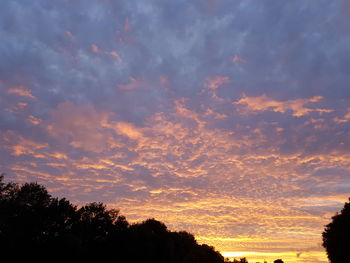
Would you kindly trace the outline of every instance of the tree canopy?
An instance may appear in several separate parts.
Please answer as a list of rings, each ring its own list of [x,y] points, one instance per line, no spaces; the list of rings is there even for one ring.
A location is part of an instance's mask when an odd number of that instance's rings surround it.
[[[341,212],[332,217],[332,222],[326,225],[325,229],[323,233],[323,245],[326,250],[330,262],[335,263],[339,263],[350,262],[350,202],[346,202]]]
[[[26,261],[33,260],[37,262],[104,262],[146,262],[193,263],[223,263],[224,259],[213,247],[203,244],[198,244],[192,234],[183,231],[179,232],[169,231],[163,223],[153,219],[148,219],[140,223],[129,224],[124,216],[119,215],[119,210],[107,209],[103,203],[90,203],[78,208],[65,199],[53,198],[44,187],[36,183],[26,183],[21,185],[3,182],[3,176],[0,176],[0,243],[3,257]]]

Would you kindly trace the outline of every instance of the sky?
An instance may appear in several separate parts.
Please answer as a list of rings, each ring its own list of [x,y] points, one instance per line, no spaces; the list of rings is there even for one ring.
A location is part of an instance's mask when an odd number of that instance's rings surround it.
[[[345,0],[268,0],[264,1],[242,0],[146,0],[33,0],[0,0],[0,171],[6,173],[6,180],[20,183],[34,181],[44,185],[53,196],[64,197],[79,205],[95,201],[103,202],[111,208],[116,208],[132,222],[155,218],[163,222],[172,230],[185,230],[194,234],[198,242],[212,245],[225,256],[236,257],[246,256],[252,262],[281,258],[287,262],[328,262],[322,244],[321,233],[333,214],[342,208],[350,193],[350,2]]]

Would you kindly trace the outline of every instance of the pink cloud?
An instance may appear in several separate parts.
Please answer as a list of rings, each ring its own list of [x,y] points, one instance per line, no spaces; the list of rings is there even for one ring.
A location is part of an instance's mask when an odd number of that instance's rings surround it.
[[[117,130],[122,134],[132,139],[138,139],[143,137],[142,134],[142,132],[133,125],[129,123],[123,122],[118,122],[116,125]]]
[[[334,122],[339,123],[345,123],[349,121],[350,119],[350,108],[348,108],[347,111],[342,118],[336,117],[333,119]]]
[[[119,62],[123,61],[122,60],[121,56],[120,55],[120,54],[115,51],[110,51],[112,52],[107,52],[108,54],[114,57],[116,57]]]
[[[247,113],[252,112],[252,113],[262,111],[270,111],[284,113],[290,110],[293,112],[292,116],[299,117],[307,115],[312,112],[327,113],[334,111],[329,109],[315,108],[309,108],[305,106],[310,103],[315,103],[320,101],[324,98],[321,96],[315,96],[311,98],[307,99],[304,98],[284,101],[280,101],[274,100],[270,98],[265,94],[262,95],[255,97],[249,97],[245,95],[239,100],[233,104],[239,105],[243,105]]]
[[[39,125],[41,122],[42,121],[38,118],[32,115],[30,115],[27,117],[27,121],[34,125]]]
[[[224,100],[217,95],[217,89],[221,87],[221,86],[230,82],[230,81],[229,77],[225,76],[212,76],[214,77],[210,77],[206,78],[205,87],[205,88],[209,89],[211,93],[212,99],[216,101],[223,102]]]
[[[51,113],[51,117],[46,127],[49,134],[67,143],[76,148],[80,148],[95,152],[99,152],[108,147],[108,141],[111,137],[111,133],[107,131],[101,126],[101,122],[105,121],[110,115],[106,112],[100,112],[90,105],[78,105],[68,101],[58,105]]]
[[[18,87],[8,89],[7,92],[7,93],[12,94],[18,95],[20,96],[27,97],[32,99],[36,99],[36,97],[32,95],[31,91],[22,86],[18,86]]]
[[[217,89],[224,84],[229,83],[230,81],[229,77],[223,76],[214,76],[206,79],[206,82],[205,87],[209,89],[213,89],[213,90]]]
[[[1,137],[1,141],[2,140],[4,144],[4,148],[10,150],[12,155],[16,156],[25,155],[33,155],[37,153],[42,149],[47,148],[48,144],[47,143],[35,141],[24,137],[20,135],[13,131],[8,131],[4,133],[3,133]]]
[[[91,51],[94,53],[100,53],[101,51],[101,50],[97,45],[93,44],[91,46]]]
[[[117,122],[115,123],[104,121],[102,124],[103,127],[109,128],[115,130],[117,133],[127,137],[131,139],[140,139],[143,137],[141,129],[136,128],[133,124],[125,122]]]

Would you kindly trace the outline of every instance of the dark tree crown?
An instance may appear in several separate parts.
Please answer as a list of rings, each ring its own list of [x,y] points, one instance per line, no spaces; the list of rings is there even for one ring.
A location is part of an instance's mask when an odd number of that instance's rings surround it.
[[[3,175],[0,175],[0,243],[3,259],[9,258],[10,262],[112,262],[126,262],[161,263],[165,262],[174,263],[223,263],[224,259],[214,248],[206,245],[199,245],[191,233],[169,231],[165,224],[154,219],[148,219],[141,223],[129,224],[124,216],[119,215],[119,210],[109,209],[102,203],[90,203],[78,209],[66,199],[53,198],[44,187],[36,183],[28,183],[21,185],[3,182]]]
[[[322,233],[323,239],[323,245],[326,250],[330,262],[335,263],[341,263],[350,262],[350,202],[346,202],[344,206],[340,213],[338,213],[332,217],[332,222],[325,226],[323,234]]]

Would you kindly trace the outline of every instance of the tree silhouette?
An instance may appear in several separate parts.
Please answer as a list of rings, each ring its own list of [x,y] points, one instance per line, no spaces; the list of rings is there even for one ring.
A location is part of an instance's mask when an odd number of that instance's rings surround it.
[[[344,207],[341,212],[332,217],[332,222],[326,225],[325,229],[322,235],[323,237],[323,245],[326,250],[329,260],[333,263],[339,263],[350,262],[350,202],[345,203]]]
[[[28,183],[21,185],[3,182],[3,175],[0,175],[0,244],[3,258],[11,257],[12,261],[16,261],[53,262],[128,262],[159,263],[163,262],[176,263],[224,263],[224,258],[212,247],[204,244],[199,245],[192,234],[183,231],[177,232],[169,231],[163,223],[151,218],[140,223],[129,224],[124,216],[119,215],[119,211],[114,209],[107,209],[103,203],[90,203],[78,209],[66,199],[53,198],[44,187],[36,183]]]
[[[65,199],[52,198],[44,187],[35,183],[28,183],[21,185],[10,183],[7,184],[3,183],[3,175],[0,178],[0,246],[5,253],[15,255],[19,258],[34,259],[38,261],[53,255],[61,250],[65,253],[72,253],[76,250],[76,246],[70,245],[73,241],[70,234],[74,221],[78,219],[76,209],[70,202]],[[20,255],[17,251],[21,251]]]
[[[273,262],[275,263],[284,263],[283,260],[279,259],[278,259]]]
[[[247,259],[244,257],[245,258],[240,258],[240,260],[233,259],[235,260],[232,262],[237,263],[248,263]]]

